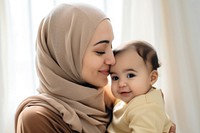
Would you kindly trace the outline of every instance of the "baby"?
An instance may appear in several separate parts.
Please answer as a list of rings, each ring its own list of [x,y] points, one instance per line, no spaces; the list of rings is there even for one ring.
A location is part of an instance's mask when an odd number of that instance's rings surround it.
[[[111,122],[108,128],[108,133],[168,133],[172,123],[165,112],[163,96],[161,91],[156,89],[153,85],[158,79],[158,72],[157,70],[160,66],[158,59],[157,54],[153,47],[149,43],[142,41],[137,41],[131,42],[118,49],[114,50],[114,53],[116,61],[115,65],[111,66],[110,73],[112,82],[111,87],[112,92],[114,96],[121,100],[117,100],[115,106],[113,110],[113,117]]]

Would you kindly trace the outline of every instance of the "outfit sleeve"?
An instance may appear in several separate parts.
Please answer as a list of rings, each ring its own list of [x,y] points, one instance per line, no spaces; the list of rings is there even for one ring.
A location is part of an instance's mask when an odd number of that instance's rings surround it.
[[[135,110],[130,110],[127,116],[129,123],[130,121],[129,128],[131,129],[132,133],[166,133],[164,132],[168,133],[168,131],[163,131],[166,121],[166,117],[165,113],[162,108],[153,103],[151,104],[146,104],[139,107]]]
[[[38,106],[32,106],[30,107],[26,107],[20,114],[18,118],[18,123],[16,127],[16,133],[73,133],[73,132],[70,128],[62,119],[62,118],[53,112],[44,107]]]

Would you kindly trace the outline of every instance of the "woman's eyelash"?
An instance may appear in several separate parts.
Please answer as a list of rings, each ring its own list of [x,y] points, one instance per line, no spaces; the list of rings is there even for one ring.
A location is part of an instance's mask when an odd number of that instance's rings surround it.
[[[105,52],[97,51],[95,52],[99,55],[105,54]]]

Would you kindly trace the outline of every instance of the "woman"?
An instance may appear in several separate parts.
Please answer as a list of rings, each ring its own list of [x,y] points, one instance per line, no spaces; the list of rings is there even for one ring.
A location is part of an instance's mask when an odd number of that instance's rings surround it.
[[[106,132],[106,127],[110,120],[110,112],[114,99],[106,86],[108,82],[109,66],[114,64],[115,60],[112,51],[113,31],[109,20],[103,12],[91,6],[82,4],[75,4],[71,5],[65,4],[60,5],[50,12],[48,16],[43,19],[40,25],[37,38],[37,48],[36,66],[40,83],[38,90],[40,94],[36,96],[29,97],[21,103],[16,113],[15,123],[16,133],[63,133],[74,132],[97,133]]]
[[[78,5],[80,4],[72,5],[62,4],[54,9],[46,18],[44,18],[40,25],[37,38],[37,56],[36,65],[40,83],[40,85],[38,89],[40,93],[38,96],[30,97],[24,101],[23,101],[18,110],[16,116],[16,133],[38,133],[43,132],[47,133],[66,132],[66,131],[71,132],[75,131],[79,132],[96,133],[106,131],[106,126],[109,121],[108,108],[111,108],[111,99],[107,96],[106,107],[104,101],[104,88],[108,82],[109,66],[115,63],[115,60],[112,51],[112,41],[114,37],[111,25],[109,19],[104,14],[104,13],[97,9],[86,5]]]

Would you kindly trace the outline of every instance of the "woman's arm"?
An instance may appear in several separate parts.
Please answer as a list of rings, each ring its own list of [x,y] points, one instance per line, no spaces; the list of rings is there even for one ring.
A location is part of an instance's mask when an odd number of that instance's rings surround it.
[[[44,107],[40,106],[32,106],[30,107],[26,107],[20,114],[18,118],[17,126],[16,129],[16,133],[41,133],[39,132],[46,133],[57,133],[62,132],[69,133],[73,133],[73,132],[67,124],[63,121],[61,117],[48,109]]]

